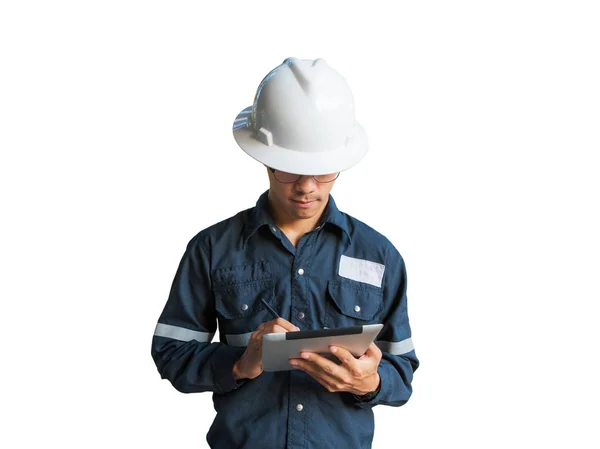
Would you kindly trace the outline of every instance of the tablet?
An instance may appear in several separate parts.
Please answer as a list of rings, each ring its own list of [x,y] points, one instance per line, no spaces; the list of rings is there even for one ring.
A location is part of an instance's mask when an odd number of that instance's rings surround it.
[[[304,331],[264,334],[262,348],[262,365],[264,371],[276,371],[291,370],[292,366],[288,363],[290,358],[299,358],[301,352],[315,352],[339,363],[339,359],[329,351],[329,346],[334,345],[348,350],[356,357],[363,355],[382,329],[383,324],[373,324],[371,325],[355,326],[330,329]]]

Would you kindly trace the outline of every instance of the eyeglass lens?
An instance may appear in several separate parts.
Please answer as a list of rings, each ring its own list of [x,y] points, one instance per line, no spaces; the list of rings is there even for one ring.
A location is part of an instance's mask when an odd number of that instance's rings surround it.
[[[301,177],[301,175],[276,170],[273,172],[275,177],[278,181],[286,183],[290,183],[297,182]],[[325,183],[334,181],[338,177],[339,173],[332,173],[334,174],[314,175],[313,178],[318,182]]]

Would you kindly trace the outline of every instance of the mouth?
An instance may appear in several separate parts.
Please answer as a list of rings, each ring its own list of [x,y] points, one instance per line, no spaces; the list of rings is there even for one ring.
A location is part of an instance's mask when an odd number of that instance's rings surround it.
[[[313,203],[317,201],[316,199],[312,200],[296,200],[292,199],[291,201],[296,204],[299,208],[300,207],[306,208],[311,206]]]

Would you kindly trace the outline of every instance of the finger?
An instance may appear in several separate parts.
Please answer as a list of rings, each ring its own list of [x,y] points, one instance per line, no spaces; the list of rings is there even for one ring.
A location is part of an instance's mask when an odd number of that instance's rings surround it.
[[[315,372],[321,372],[326,373],[337,379],[341,379],[348,370],[344,367],[343,369],[337,364],[333,361],[326,358],[317,353],[305,352],[301,352],[301,359],[305,360],[309,362],[307,366]]]
[[[336,382],[332,377],[320,372],[307,372],[308,376],[309,375],[326,389],[331,392],[338,391]]]
[[[382,353],[379,347],[373,342],[369,345],[369,346],[365,354],[367,357],[371,357],[380,359],[382,357]]]
[[[267,324],[260,332],[256,333],[256,340],[260,342],[260,343],[262,347],[262,342],[264,335],[275,333],[285,333],[288,331],[287,330],[280,326],[276,325],[268,325],[268,322]]]
[[[312,375],[310,376],[314,379],[326,389],[330,391],[334,391],[334,388],[332,384],[325,379],[321,377]]]
[[[271,324],[276,325],[281,327],[287,331],[297,331],[301,330],[299,328],[283,318],[280,317],[267,323],[267,324]]]
[[[331,378],[332,376],[330,373],[320,368],[321,367],[313,362],[315,361],[308,360],[304,358],[295,358],[289,360],[291,365],[309,374],[314,377]]]
[[[309,361],[302,359],[290,359],[290,362],[294,368],[298,369],[303,371],[309,375],[323,386],[330,391],[333,391],[333,388],[337,381],[330,375],[326,373],[316,369],[316,366]]]
[[[329,392],[340,391],[345,391],[345,382],[334,375],[322,370],[321,368],[312,361],[301,358],[299,359],[290,359],[290,364],[296,368],[305,372],[327,389]]]
[[[353,373],[356,369],[356,359],[352,353],[345,349],[340,347],[334,346],[330,346],[330,352],[336,356],[342,363],[344,365]]]
[[[291,365],[308,373],[314,373],[318,370],[318,366],[313,363],[310,359],[310,353],[302,353],[301,357],[295,358],[290,358],[289,361]]]
[[[368,347],[367,351],[357,360],[363,361],[367,361],[370,360],[379,363],[382,357],[382,353],[379,347],[374,343],[373,343]]]
[[[288,331],[284,328],[278,325],[274,325],[270,333],[284,333]]]

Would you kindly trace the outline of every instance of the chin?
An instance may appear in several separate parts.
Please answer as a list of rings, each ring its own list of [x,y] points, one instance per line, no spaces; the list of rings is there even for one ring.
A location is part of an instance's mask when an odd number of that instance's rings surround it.
[[[315,215],[314,211],[305,210],[301,210],[299,211],[295,210],[290,214],[293,216],[300,219],[307,219],[311,218]]]

